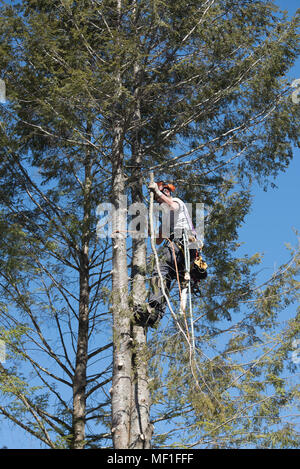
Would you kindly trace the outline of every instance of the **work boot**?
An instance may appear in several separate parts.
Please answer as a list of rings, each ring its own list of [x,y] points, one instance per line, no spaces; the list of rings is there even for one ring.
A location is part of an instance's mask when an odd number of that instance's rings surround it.
[[[161,318],[162,317],[162,313],[158,310],[151,308],[149,304],[144,304],[146,305],[137,305],[135,306],[134,317],[136,325],[138,325],[142,327],[155,327],[158,322]]]

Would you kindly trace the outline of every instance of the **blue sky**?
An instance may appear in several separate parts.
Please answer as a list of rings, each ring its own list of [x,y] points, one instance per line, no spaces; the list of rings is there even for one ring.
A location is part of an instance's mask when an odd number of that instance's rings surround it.
[[[300,231],[300,211],[299,207],[300,199],[300,149],[295,149],[293,159],[285,173],[281,174],[276,180],[277,189],[269,189],[265,193],[261,188],[257,187],[254,194],[254,201],[251,212],[248,216],[244,225],[240,231],[240,242],[245,243],[241,249],[250,254],[260,252],[264,254],[263,270],[262,275],[269,277],[279,265],[289,260],[289,254],[284,243],[297,244],[297,237],[293,229]],[[1,421],[0,434],[0,448],[5,445],[10,449],[40,449],[40,443],[32,437],[25,435],[24,432],[11,425]],[[290,16],[294,14],[299,6],[299,0],[277,0],[276,2],[282,9],[286,9]],[[287,76],[291,82],[295,79],[300,78],[300,59]]]
[[[282,263],[288,260],[289,254],[284,243],[291,243],[294,247],[297,243],[297,237],[293,229],[300,231],[300,149],[295,148],[293,159],[285,173],[281,173],[278,177],[275,182],[277,189],[270,188],[265,193],[261,188],[257,187],[254,193],[254,202],[251,211],[246,220],[246,223],[240,231],[240,241],[245,243],[245,252],[252,254],[256,252],[260,252],[264,254],[264,266],[267,277]],[[275,3],[283,9],[288,11],[289,16],[295,14],[300,5],[299,0],[277,0]],[[291,83],[294,79],[300,78],[300,61],[299,59],[288,75]]]

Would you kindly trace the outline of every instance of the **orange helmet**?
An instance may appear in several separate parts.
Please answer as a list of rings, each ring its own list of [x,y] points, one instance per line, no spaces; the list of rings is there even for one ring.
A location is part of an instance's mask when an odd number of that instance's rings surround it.
[[[166,182],[162,181],[160,181],[157,183],[158,189],[162,192],[164,192],[164,189],[168,189],[170,192],[174,192],[175,190],[175,186],[171,183]]]

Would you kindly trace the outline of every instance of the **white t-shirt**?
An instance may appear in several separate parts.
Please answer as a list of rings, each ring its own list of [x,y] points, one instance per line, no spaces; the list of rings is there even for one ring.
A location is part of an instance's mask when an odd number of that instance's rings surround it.
[[[187,215],[188,213],[187,209],[184,203],[181,199],[177,198],[172,198],[173,201],[178,203],[179,204],[179,208],[178,210],[174,210],[174,232],[179,231],[183,231],[184,229],[188,230],[192,230],[192,227]]]
[[[178,198],[172,198],[172,202],[177,202],[180,207],[176,210],[171,209],[169,205],[166,203],[161,204],[161,207],[167,218],[165,218],[165,224],[163,221],[163,234],[167,234],[167,231],[171,231],[171,235],[173,232],[175,236],[181,238],[185,229],[188,231],[193,231],[193,228],[187,208],[182,200]],[[173,217],[173,222],[171,221]]]

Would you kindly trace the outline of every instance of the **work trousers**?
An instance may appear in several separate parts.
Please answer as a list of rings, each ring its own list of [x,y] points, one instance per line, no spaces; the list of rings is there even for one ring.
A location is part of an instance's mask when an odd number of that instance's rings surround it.
[[[174,279],[177,279],[177,273],[178,270],[179,280],[181,284],[184,278],[185,268],[184,243],[182,239],[175,239],[171,242],[166,242],[164,246],[160,257],[159,268],[162,277],[164,281],[164,286],[166,294],[169,294],[171,284]],[[160,278],[156,266],[155,267],[152,274],[151,284],[152,290],[148,302],[155,311],[158,319],[162,317],[165,311],[166,305],[166,300],[162,290]],[[196,249],[189,249],[190,257],[191,266],[195,259],[197,251]],[[176,264],[177,266],[177,270],[176,272]]]

